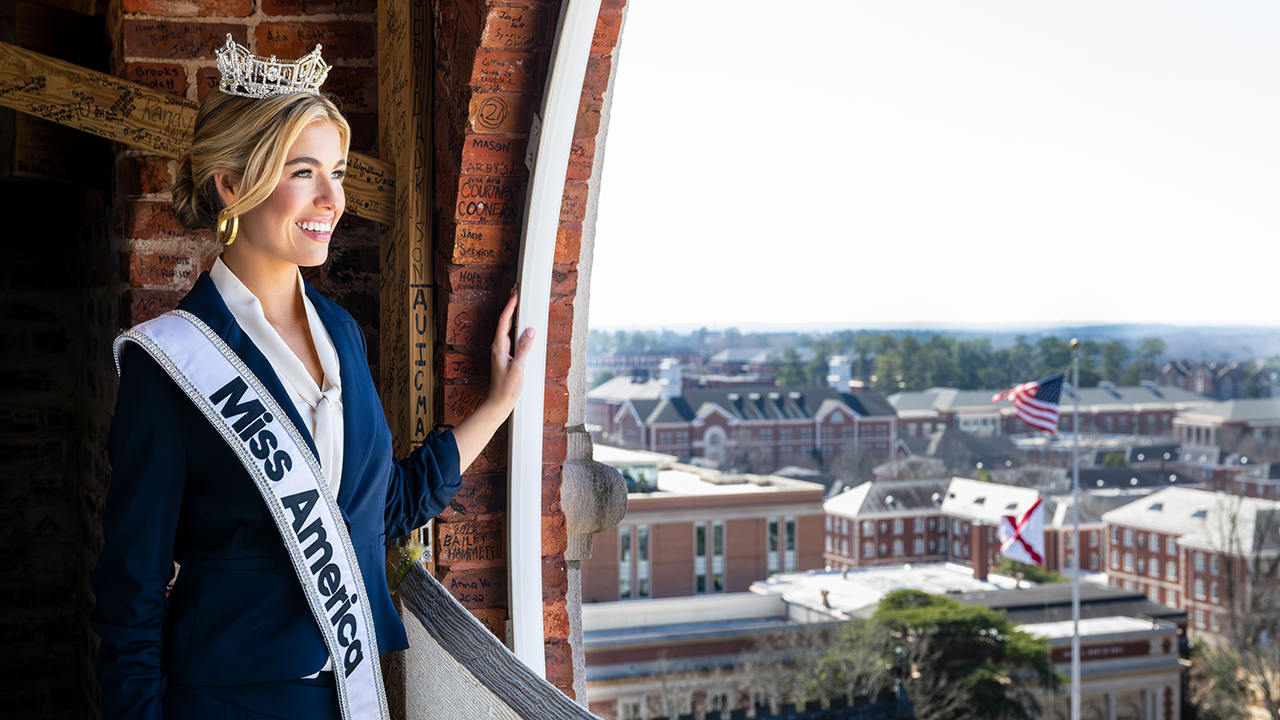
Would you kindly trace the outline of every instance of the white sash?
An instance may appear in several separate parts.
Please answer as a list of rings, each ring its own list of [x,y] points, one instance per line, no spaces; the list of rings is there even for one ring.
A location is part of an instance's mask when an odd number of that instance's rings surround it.
[[[227,441],[257,485],[279,529],[308,602],[330,652],[344,720],[388,719],[371,606],[366,598],[359,597],[365,587],[347,529],[316,458],[286,414],[253,373],[216,333],[191,313],[177,310],[143,323],[121,334],[113,343],[118,372],[123,344],[131,341],[142,347],[162,366]]]

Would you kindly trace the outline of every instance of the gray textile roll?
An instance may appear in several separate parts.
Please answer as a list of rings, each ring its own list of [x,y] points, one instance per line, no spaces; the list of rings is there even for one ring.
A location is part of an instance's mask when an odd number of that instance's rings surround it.
[[[396,591],[407,613],[404,619],[410,645],[405,654],[405,684],[407,715],[410,720],[455,720],[475,718],[502,720],[599,720],[595,716],[570,700],[544,679],[536,675],[521,662],[419,565],[415,565]]]

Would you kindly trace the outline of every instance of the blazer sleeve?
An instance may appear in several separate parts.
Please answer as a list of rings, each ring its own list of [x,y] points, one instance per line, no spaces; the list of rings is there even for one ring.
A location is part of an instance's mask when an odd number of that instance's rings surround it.
[[[104,511],[104,545],[91,579],[96,601],[90,623],[101,639],[97,668],[104,719],[162,719],[161,702],[167,686],[161,666],[163,620],[168,606],[166,591],[172,572],[174,541],[185,482],[186,452],[178,417],[179,402],[190,402],[158,364],[142,348],[131,345],[125,350],[118,398],[108,437],[108,451],[113,473]]]
[[[433,431],[427,437],[423,445],[413,451],[407,459],[392,463],[392,475],[388,487],[385,519],[387,539],[401,537],[422,526],[442,512],[461,485],[459,452],[452,431],[438,432]]]

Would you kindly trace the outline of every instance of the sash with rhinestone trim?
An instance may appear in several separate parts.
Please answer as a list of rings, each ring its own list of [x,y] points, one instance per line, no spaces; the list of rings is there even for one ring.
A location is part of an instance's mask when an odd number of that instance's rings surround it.
[[[169,374],[230,445],[257,486],[279,530],[303,590],[332,659],[342,715],[347,720],[389,717],[383,684],[371,606],[361,595],[365,587],[345,523],[316,459],[294,425],[259,380],[221,338],[196,316],[178,309],[141,324],[119,336],[114,343],[117,372],[125,342],[134,342],[147,351]]]

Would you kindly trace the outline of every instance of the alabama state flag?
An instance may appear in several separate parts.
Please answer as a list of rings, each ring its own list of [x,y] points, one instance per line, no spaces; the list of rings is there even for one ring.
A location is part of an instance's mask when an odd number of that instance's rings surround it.
[[[1045,565],[1044,512],[1042,498],[1037,498],[1028,510],[1019,517],[1010,515],[1004,516],[1000,524],[998,534],[1002,542],[1001,551],[1003,557],[1027,564]]]

